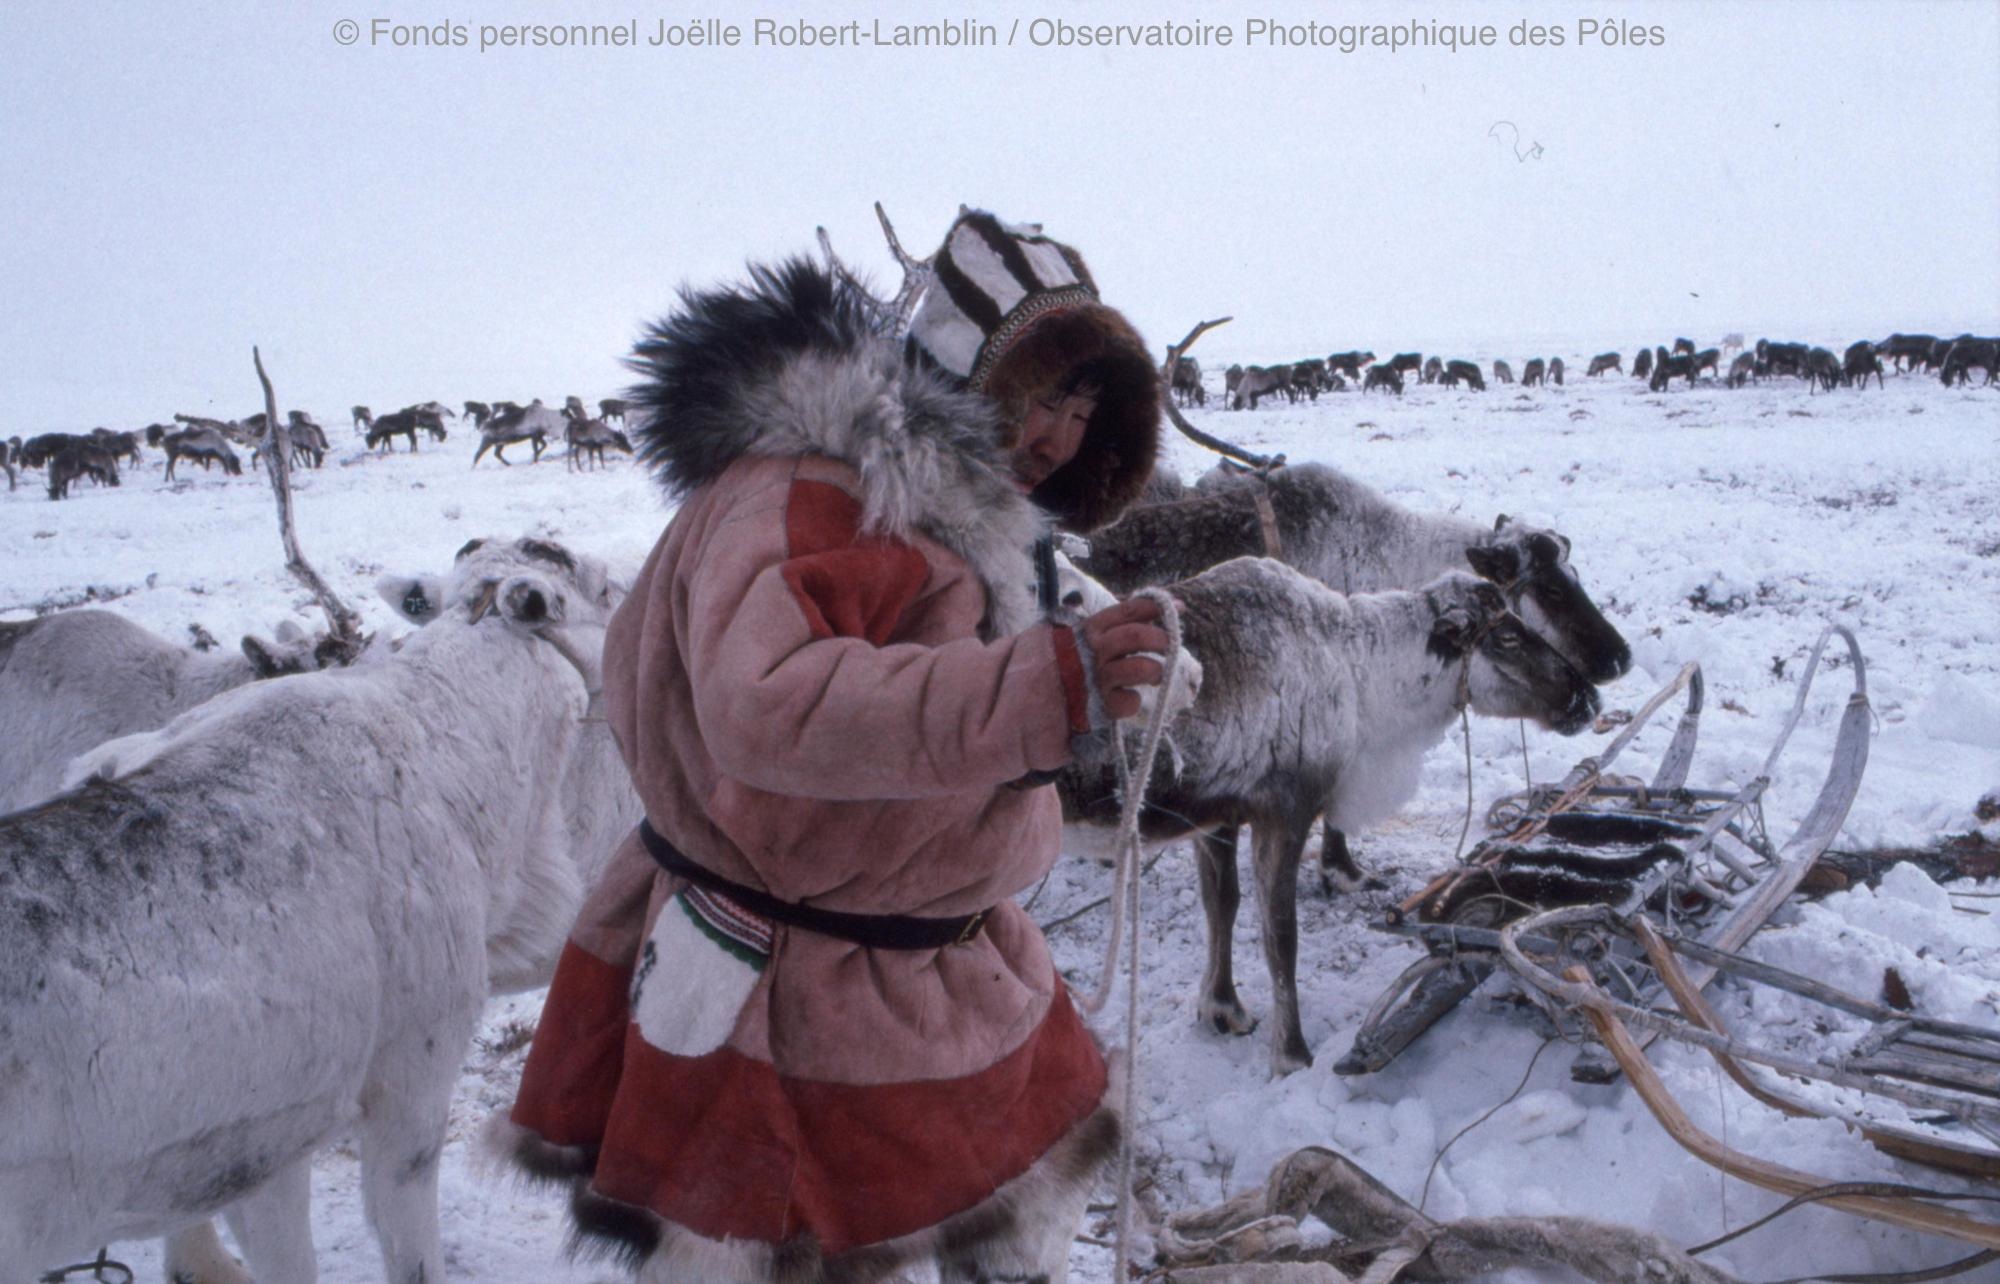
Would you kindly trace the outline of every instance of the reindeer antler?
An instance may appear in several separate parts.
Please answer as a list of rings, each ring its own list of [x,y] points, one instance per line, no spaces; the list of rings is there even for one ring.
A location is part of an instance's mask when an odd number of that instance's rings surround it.
[[[1263,473],[1284,465],[1285,455],[1261,456],[1243,450],[1197,429],[1182,416],[1174,404],[1172,392],[1174,375],[1183,354],[1206,331],[1231,321],[1234,317],[1224,317],[1197,323],[1179,343],[1169,346],[1167,359],[1161,371],[1162,405],[1174,426],[1186,436],[1208,449],[1224,456],[1238,460]]]
[[[263,457],[277,497],[281,536],[287,559],[287,569],[312,592],[329,619],[330,636],[320,647],[318,659],[344,665],[354,660],[365,644],[360,617],[345,605],[306,559],[297,538],[289,479],[289,439],[280,431],[273,389],[257,348],[253,344],[253,361],[263,390],[265,405],[265,426],[263,436]]]
[[[899,336],[906,332],[912,315],[922,295],[935,278],[934,255],[921,259],[914,258],[905,251],[881,203],[876,201],[874,208],[889,248],[903,273],[903,280],[888,306]]]

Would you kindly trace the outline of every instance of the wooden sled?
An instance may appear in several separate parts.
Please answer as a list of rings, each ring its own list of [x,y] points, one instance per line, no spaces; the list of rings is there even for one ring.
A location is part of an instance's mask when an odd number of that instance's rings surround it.
[[[2000,1030],[1930,1019],[1862,999],[1802,976],[1659,932],[1642,913],[1622,920],[1601,905],[1553,910],[1518,921],[1501,932],[1501,952],[1508,970],[1550,1001],[1585,1017],[1657,1119],[1681,1145],[1712,1165],[1749,1182],[1795,1197],[1834,1182],[1737,1152],[1695,1126],[1653,1069],[1632,1031],[1635,1027],[1705,1048],[1737,1086],[1787,1115],[1837,1119],[1890,1155],[1990,1181],[2000,1180]],[[1681,961],[1685,958],[1752,983],[1771,985],[1873,1023],[1871,1032],[1843,1057],[1815,1060],[1757,1045],[1728,1032]],[[1580,928],[1590,935],[1628,929],[1677,1005],[1677,1015],[1615,999],[1597,984],[1589,967],[1565,959],[1566,947],[1551,957],[1526,941],[1571,942]],[[1827,1199],[1836,1208],[1911,1229],[1944,1234],[1989,1250],[2000,1250],[2000,1222],[1906,1195],[1852,1194]],[[1775,1075],[1752,1075],[1743,1062],[1767,1067],[1783,1076],[1826,1083],[1862,1094],[1837,1106],[1811,1100]],[[1894,1102],[1904,1119],[1889,1122],[1871,1112],[1871,1106]]]
[[[1757,776],[1739,790],[1688,788],[1703,704],[1700,667],[1690,663],[1646,703],[1601,754],[1581,760],[1559,783],[1503,797],[1489,810],[1487,824],[1500,833],[1477,844],[1463,865],[1388,912],[1382,929],[1422,940],[1428,955],[1405,971],[1373,1005],[1336,1073],[1361,1074],[1381,1069],[1500,966],[1500,929],[1551,905],[1606,904],[1623,916],[1645,912],[1666,930],[1717,950],[1736,951],[1789,897],[1843,824],[1866,768],[1869,720],[1864,658],[1852,633],[1837,624],[1821,632],[1797,685],[1793,709]],[[1797,830],[1782,844],[1771,841],[1761,809],[1780,757],[1800,718],[1827,641],[1836,634],[1845,642],[1854,682],[1819,796]],[[1658,767],[1649,780],[1613,775],[1609,768],[1651,718],[1682,691],[1687,704]],[[1608,990],[1642,1006],[1659,1000],[1662,983],[1637,945],[1628,942],[1592,963],[1593,974]],[[1599,1082],[1615,1077],[1619,1068],[1601,1049],[1591,1048],[1571,1068],[1574,1078]],[[1696,961],[1688,970],[1698,988],[1714,978],[1715,965]],[[1550,941],[1529,941],[1529,948],[1548,949]]]

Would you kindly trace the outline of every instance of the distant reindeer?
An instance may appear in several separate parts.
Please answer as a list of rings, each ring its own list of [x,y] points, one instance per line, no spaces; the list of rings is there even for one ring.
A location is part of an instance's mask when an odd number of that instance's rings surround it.
[[[1400,396],[1404,390],[1401,372],[1394,364],[1374,365],[1368,369],[1362,383],[1362,390],[1364,394],[1373,389],[1384,388]]]
[[[1515,381],[1514,376],[1510,366],[1505,360],[1496,359],[1493,364],[1494,378],[1496,383],[1512,385]]]
[[[1843,363],[1843,376],[1845,381],[1860,388],[1865,388],[1866,380],[1871,374],[1877,378],[1879,387],[1885,386],[1883,380],[1884,368],[1872,341],[1862,340],[1849,346],[1845,351]]]
[[[108,450],[84,438],[61,449],[48,462],[48,493],[51,500],[66,499],[70,483],[87,476],[99,486],[117,487],[120,483],[116,460]]]
[[[486,421],[493,413],[491,407],[486,403],[478,401],[468,400],[463,403],[463,411],[466,418],[472,421],[476,430],[482,428]]]
[[[1521,379],[1521,387],[1535,386],[1543,383],[1546,369],[1544,361],[1539,358],[1534,358],[1527,361],[1524,367]]]
[[[625,399],[619,398],[607,398],[599,400],[600,417],[606,421],[615,420],[623,423],[630,403]]]
[[[1438,382],[1442,375],[1443,369],[1443,363],[1439,357],[1432,355],[1424,363],[1421,370],[1420,383],[1429,384]]]
[[[625,434],[613,429],[602,419],[570,418],[565,427],[566,450],[566,466],[572,470],[582,470],[594,462],[599,468],[604,465],[604,454],[607,449],[619,450],[628,455],[632,454],[632,446]]]
[[[549,434],[563,428],[568,421],[563,415],[546,407],[537,397],[525,408],[511,401],[495,404],[493,416],[482,427],[480,444],[473,461],[474,468],[489,448],[503,465],[512,466],[504,457],[504,446],[525,441],[530,442],[534,463],[547,448]]]
[[[1550,382],[1558,386],[1562,386],[1564,382],[1564,363],[1560,357],[1554,357],[1549,360],[1547,368],[1547,376]]]
[[[418,451],[417,432],[423,426],[414,410],[404,409],[374,418],[369,426],[365,439],[366,447],[373,449],[378,448],[385,453],[393,453],[393,438],[400,434],[408,440],[411,453]]]
[[[1879,354],[1892,362],[1900,373],[1907,368],[1912,369],[1926,360],[1931,349],[1938,341],[1937,336],[1926,334],[1910,335],[1895,333],[1876,346]]]
[[[371,409],[365,405],[354,405],[351,409],[352,426],[357,434],[365,435],[372,425],[373,417]]]
[[[1444,386],[1455,386],[1462,381],[1468,384],[1473,391],[1485,391],[1486,387],[1481,371],[1474,362],[1454,359],[1446,364],[1440,378]]]
[[[1190,357],[1182,356],[1174,367],[1171,388],[1177,402],[1181,405],[1205,406],[1205,391],[1202,381],[1202,372],[1198,361]]]
[[[180,459],[191,459],[205,469],[220,463],[226,475],[239,476],[242,470],[239,460],[223,434],[211,428],[194,426],[172,431],[157,423],[147,429],[147,444],[164,450],[166,457],[165,479],[170,481],[174,478],[176,462]]]
[[[1649,379],[1652,373],[1653,353],[1651,349],[1641,348],[1634,359],[1632,373],[1635,378]]]
[[[1362,379],[1362,367],[1367,366],[1375,360],[1375,354],[1371,351],[1352,351],[1328,356],[1326,364],[1329,371],[1343,373],[1349,380],[1358,381]]]
[[[1596,377],[1608,371],[1612,371],[1621,375],[1624,373],[1621,354],[1615,351],[1602,353],[1592,358],[1588,365],[1585,377]]]

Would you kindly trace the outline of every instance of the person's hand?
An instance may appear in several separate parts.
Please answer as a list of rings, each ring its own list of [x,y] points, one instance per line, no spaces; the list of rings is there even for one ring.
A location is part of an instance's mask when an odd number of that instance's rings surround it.
[[[1167,652],[1170,642],[1167,632],[1159,626],[1160,608],[1151,597],[1134,597],[1097,612],[1076,626],[1096,670],[1090,675],[1108,716],[1117,721],[1139,713],[1141,698],[1134,688],[1160,684],[1165,671],[1159,658]]]

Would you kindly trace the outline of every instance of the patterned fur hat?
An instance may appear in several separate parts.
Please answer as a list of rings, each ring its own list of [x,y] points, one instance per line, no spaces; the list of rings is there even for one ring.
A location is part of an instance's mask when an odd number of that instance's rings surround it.
[[[1097,408],[1076,458],[1043,482],[1032,497],[1067,529],[1083,533],[1109,523],[1137,498],[1150,475],[1158,450],[1160,408],[1157,373],[1145,343],[1122,314],[1100,302],[1096,285],[1078,252],[1041,234],[1040,225],[1012,226],[983,211],[961,212],[933,260],[937,276],[912,316],[906,344],[908,358],[947,374],[998,403],[1010,428],[1020,423],[1032,398],[1045,394],[1076,367],[1090,362],[1102,378]]]

